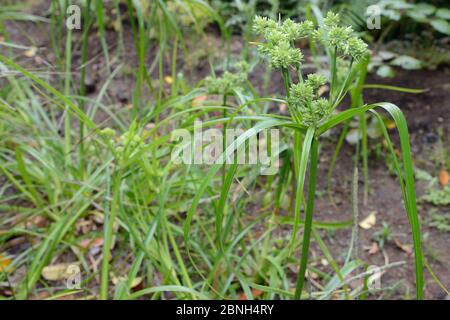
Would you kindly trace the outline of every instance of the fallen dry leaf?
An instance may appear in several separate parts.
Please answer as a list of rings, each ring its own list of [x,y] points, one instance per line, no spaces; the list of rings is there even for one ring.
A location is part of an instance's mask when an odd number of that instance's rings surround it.
[[[3,254],[0,253],[0,271],[6,271],[12,262],[12,260]]]
[[[286,104],[284,103],[283,103],[279,105],[279,109],[281,113],[286,113],[288,109]]]
[[[34,59],[37,64],[41,65],[45,63],[45,59],[44,61],[41,57],[38,56],[35,56]]]
[[[398,239],[394,239],[394,241],[397,247],[409,255],[413,254],[412,253],[412,246],[410,245],[406,245],[401,243]]]
[[[376,242],[372,242],[371,246],[370,247],[366,247],[366,249],[369,255],[373,255],[379,252],[380,249],[377,243]]]
[[[167,84],[173,84],[174,81],[172,77],[170,76],[166,76],[165,75],[164,80]]]
[[[327,86],[321,86],[318,91],[318,96],[322,96],[325,93],[329,91],[329,87]]]
[[[202,95],[204,96],[199,96],[192,100],[192,105],[195,107],[201,106],[202,102],[204,102],[207,98],[207,96]]]
[[[395,121],[391,120],[390,120],[386,123],[386,127],[391,130],[396,128],[396,126]]]
[[[28,50],[27,49],[24,53],[25,56],[29,58],[34,57],[36,55],[37,49],[37,48],[33,46],[32,48],[31,46]]]
[[[79,219],[76,223],[76,227],[78,234],[87,234],[90,232],[95,230],[95,224],[91,219],[87,218],[81,218],[83,219]]]
[[[364,229],[367,230],[375,226],[376,222],[376,213],[375,211],[371,213],[366,217],[366,218],[359,223],[359,226]]]
[[[30,297],[28,298],[31,300],[43,300],[49,297],[50,295],[51,294],[47,291],[42,291],[38,293],[37,294]]]
[[[78,266],[78,262],[74,262],[72,263],[62,263],[51,265],[44,267],[41,274],[44,279],[51,281],[57,281],[67,279],[72,276],[74,275],[73,270],[73,266]]]
[[[263,291],[256,289],[252,289],[252,294],[254,298],[256,298],[262,295]],[[243,292],[239,295],[238,300],[248,300],[248,298],[244,292]]]
[[[314,280],[319,278],[318,274],[314,272],[307,270],[306,271],[305,277],[309,279],[313,279]]]
[[[113,276],[112,275],[111,280],[114,285],[117,285],[118,283],[123,281],[123,282],[127,281],[127,278],[123,276],[117,277]],[[142,283],[143,279],[142,277],[137,277],[135,278],[134,278],[131,284],[131,289],[132,289],[138,286]]]
[[[47,218],[43,216],[39,215],[32,217],[26,221],[26,224],[25,224],[27,228],[34,228],[32,227],[41,228],[47,226],[49,222]]]
[[[364,279],[354,279],[349,282],[349,284],[348,284],[351,289],[355,289],[362,288],[364,285]]]
[[[103,238],[101,237],[96,237],[98,238],[90,239],[83,239],[79,241],[78,245],[83,249],[90,249],[95,247],[99,247],[103,245]]]
[[[441,169],[439,173],[439,181],[442,187],[443,186],[447,186],[449,184],[450,180],[450,175],[448,171],[444,169]]]

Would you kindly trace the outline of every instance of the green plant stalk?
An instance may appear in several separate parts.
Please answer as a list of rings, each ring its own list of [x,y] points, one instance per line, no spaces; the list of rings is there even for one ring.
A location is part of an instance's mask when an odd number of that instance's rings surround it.
[[[56,60],[60,63],[61,61],[61,52],[60,45],[62,42],[62,28],[63,24],[61,16],[63,16],[62,12],[60,5],[60,1],[52,0],[51,6],[51,10],[52,14],[50,25],[51,25],[52,30],[56,30],[56,32],[50,32],[51,43]]]
[[[4,42],[7,43],[12,42],[9,35],[8,31],[4,22],[1,18],[0,21],[0,32],[3,36],[4,38]],[[13,56],[13,49],[12,47],[8,47],[8,54],[9,56]]]
[[[183,277],[187,287],[189,288],[193,288],[193,287],[189,274],[179,250],[169,223],[166,216],[164,214],[163,219],[163,224],[166,230],[171,245],[174,253],[177,260]],[[196,300],[196,295],[192,294],[190,298]]]
[[[217,207],[216,220],[216,246],[221,250],[219,251],[224,252],[224,243],[225,239],[222,233],[223,223],[223,219],[225,215],[226,200],[235,175],[237,170],[237,164],[235,163],[230,165],[230,167],[222,183],[221,193]]]
[[[80,96],[85,97],[86,95],[86,84],[85,80],[86,76],[87,51],[88,43],[88,37],[91,23],[90,18],[90,12],[91,0],[87,0],[85,11],[85,18],[82,43],[82,50],[80,80]],[[79,119],[79,169],[83,178],[84,172],[85,146],[84,142],[85,130],[84,122]],[[81,100],[79,108],[84,112],[85,101]]]
[[[282,69],[282,74],[285,90],[286,97],[290,98],[290,78],[289,71],[286,69]]]
[[[119,25],[118,28],[118,32],[119,36],[118,37],[118,41],[117,52],[120,57],[123,54],[124,50],[124,43],[123,28],[122,15],[120,9],[120,0],[114,0],[114,3],[115,9],[117,13],[117,20]]]
[[[403,113],[392,105],[386,103],[386,106],[381,105],[385,110],[389,112],[394,119],[398,129],[400,137],[404,168],[404,176],[401,169],[397,156],[390,138],[381,116],[376,111],[371,110],[378,120],[380,124],[390,152],[394,160],[394,166],[396,170],[403,196],[405,207],[409,222],[411,226],[414,248],[415,263],[416,283],[416,296],[419,300],[423,299],[423,288],[424,284],[423,273],[423,256],[421,242],[420,224],[418,215],[416,202],[415,189],[413,165],[409,143],[409,136],[408,131]]]
[[[312,225],[314,205],[317,177],[318,153],[318,139],[316,136],[312,141],[311,151],[310,170],[308,190],[308,197],[306,210],[305,215],[304,233],[303,238],[301,257],[299,272],[297,276],[297,282],[296,289],[294,295],[294,299],[300,299],[303,289],[307,265],[310,241]]]
[[[337,96],[333,101],[332,104],[334,110],[340,103],[341,103],[348,91],[348,86],[350,85],[352,76],[353,74],[352,70],[354,62],[354,59],[352,59],[349,66],[347,75]]]
[[[67,34],[65,54],[66,58],[65,73],[65,83],[64,92],[65,96],[70,96],[70,90],[71,82],[72,74],[71,76],[72,62],[72,30],[68,28]],[[67,105],[65,111],[64,126],[65,148],[65,162],[67,167],[71,162],[71,122],[69,108]]]
[[[359,116],[359,124],[361,132],[362,156],[363,171],[364,187],[364,192],[363,201],[364,205],[366,205],[368,200],[369,188],[369,179],[368,156],[368,146],[367,127],[367,123],[366,114],[364,113]],[[359,158],[359,155],[356,156]]]
[[[284,84],[285,92],[287,98],[291,97],[290,96],[290,87],[292,80],[291,82],[291,77],[288,69],[284,69],[284,67],[281,71]],[[288,103],[288,108],[292,117],[297,120],[298,120],[298,117],[297,117],[295,112],[292,112],[291,108],[290,107]]]
[[[335,101],[335,96],[334,98],[337,82],[337,47],[335,47],[333,53],[330,58],[331,60],[331,75],[330,94],[330,101]]]
[[[226,150],[227,146],[226,134],[227,130],[228,124],[227,122],[224,122],[223,127],[222,147],[222,150]],[[223,184],[225,180],[226,170],[226,163],[225,160],[222,166],[222,173],[221,171],[222,179],[222,184]],[[223,100],[222,104],[225,108],[227,105],[227,94],[226,92],[223,96]],[[222,114],[222,115],[224,119],[228,117],[227,109],[223,109]]]
[[[296,175],[295,197],[294,218],[294,222],[292,234],[289,249],[289,254],[291,253],[294,247],[298,229],[300,222],[300,213],[302,205],[304,201],[304,197],[303,193],[306,176],[306,171],[308,162],[311,152],[311,146],[312,148],[315,132],[315,127],[309,127],[304,139],[302,149],[300,155],[298,154],[301,150],[295,150],[294,157],[296,152],[299,159],[298,162],[298,170],[294,168],[294,172],[299,171]]]
[[[294,130],[294,137],[293,154],[293,177],[299,177],[300,169],[300,164],[302,145],[302,137],[301,133],[297,130]],[[294,208],[296,199],[293,196],[291,200],[290,208]],[[296,183],[297,178],[293,179],[292,178],[293,186],[294,191],[295,189]]]
[[[177,66],[178,48],[178,44],[179,38],[177,33],[176,35],[173,44],[172,54],[171,61],[171,76],[173,80],[172,84],[171,85],[171,96],[176,96],[178,92],[178,85]]]
[[[109,55],[108,46],[106,42],[105,30],[104,19],[104,15],[103,0],[97,0],[96,3],[96,7],[97,19],[101,44],[105,59],[106,67],[107,68],[109,74],[111,72],[110,67],[110,60]]]
[[[104,237],[103,252],[101,270],[100,300],[108,300],[109,269],[110,266],[109,261],[111,257],[111,246],[113,234],[114,224],[115,220],[117,216],[120,197],[120,190],[122,174],[120,168],[115,174],[112,187],[113,189],[112,200],[108,215],[105,214],[104,227]]]
[[[26,189],[30,192],[28,193],[32,196],[31,198],[32,202],[39,208],[43,206],[43,204],[40,196],[39,196],[38,192],[35,187],[28,172],[25,164],[21,147],[17,147],[16,150],[16,158],[18,169],[22,176],[22,178],[25,183]]]
[[[141,6],[139,1],[133,1],[133,5],[135,9],[137,14],[138,24],[138,42],[136,42],[137,50],[138,54],[139,64],[138,72],[136,76],[136,84],[133,96],[133,118],[137,117],[139,110],[139,103],[141,95],[141,89],[144,78],[145,68],[145,25]],[[162,88],[162,81],[160,86]]]

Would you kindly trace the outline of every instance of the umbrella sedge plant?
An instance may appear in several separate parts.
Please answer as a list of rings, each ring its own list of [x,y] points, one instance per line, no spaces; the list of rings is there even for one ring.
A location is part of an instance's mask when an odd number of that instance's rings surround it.
[[[296,178],[293,227],[290,243],[289,255],[292,255],[300,225],[303,225],[303,236],[294,299],[301,298],[305,282],[305,276],[308,266],[308,257],[311,234],[318,241],[313,223],[314,205],[316,192],[320,137],[334,127],[345,124],[354,117],[364,118],[368,111],[380,119],[377,109],[385,110],[394,120],[400,136],[402,167],[389,138],[387,139],[389,150],[394,160],[408,220],[411,228],[414,248],[417,299],[423,299],[423,257],[421,245],[421,234],[416,199],[413,164],[410,147],[407,122],[400,108],[388,102],[357,106],[338,112],[337,108],[351,89],[363,75],[359,74],[367,63],[368,52],[366,43],[354,35],[351,27],[341,26],[339,15],[329,12],[317,29],[311,21],[297,23],[289,19],[282,22],[262,17],[256,17],[254,21],[254,31],[265,39],[261,42],[256,42],[260,53],[268,59],[272,67],[280,71],[284,82],[285,98],[290,115],[287,119],[277,115],[263,114],[255,116],[243,116],[235,117],[237,113],[250,103],[240,107],[230,116],[214,122],[230,122],[234,120],[248,120],[257,122],[252,128],[240,136],[228,146],[222,156],[222,163],[249,138],[268,128],[281,127],[288,128],[293,136],[294,167],[293,172]],[[318,46],[323,46],[328,53],[330,70],[327,75],[315,73],[304,76],[302,70],[303,55],[300,49],[296,48],[295,42],[302,38],[308,38]],[[200,186],[187,213],[184,228],[184,239],[190,256],[189,234],[195,213],[204,192],[208,189],[213,178],[223,165],[215,164],[210,169]],[[223,232],[222,227],[223,209],[235,171],[235,165],[231,165],[225,176],[220,195],[217,217],[217,239],[223,243],[225,236],[219,236]],[[321,96],[318,90],[328,82],[331,90],[327,98]],[[305,185],[308,186],[306,201],[304,197]],[[345,285],[343,276],[338,274],[341,282]],[[304,211],[304,218],[300,219],[302,207]],[[224,248],[226,244],[222,243],[217,247]],[[380,120],[380,125],[384,128],[384,123]],[[309,162],[309,175],[306,174]],[[386,129],[384,137],[388,138]]]
[[[36,292],[43,268],[61,252],[71,247],[75,240],[74,225],[93,207],[104,212],[103,239],[103,255],[100,269],[99,298],[134,299],[147,295],[157,299],[166,291],[179,298],[236,298],[242,288],[248,300],[256,296],[251,289],[263,290],[270,298],[302,298],[306,269],[316,270],[307,264],[310,236],[318,243],[337,275],[323,279],[330,280],[324,291],[328,294],[346,285],[344,279],[358,264],[352,261],[339,269],[316,229],[327,228],[326,223],[313,221],[314,201],[320,138],[325,132],[352,119],[371,112],[378,118],[377,108],[387,110],[395,120],[400,134],[403,166],[397,158],[387,132],[383,131],[393,156],[414,238],[417,280],[417,297],[421,299],[423,284],[420,233],[415,197],[413,170],[406,122],[399,108],[389,103],[358,105],[336,114],[336,109],[360,76],[360,66],[364,64],[367,51],[364,43],[352,35],[351,29],[338,27],[338,16],[330,14],[318,30],[311,22],[298,23],[288,20],[282,23],[262,18],[255,19],[255,31],[267,40],[258,44],[261,52],[283,76],[286,91],[284,99],[259,98],[245,78],[248,66],[239,63],[236,74],[206,81],[210,91],[223,96],[223,105],[184,108],[188,103],[205,94],[202,89],[184,90],[178,82],[176,62],[176,47],[184,48],[182,33],[163,1],[151,2],[150,16],[145,16],[139,1],[126,0],[139,64],[136,77],[138,85],[148,86],[154,103],[145,104],[140,86],[133,90],[133,112],[112,115],[113,125],[121,134],[94,122],[96,107],[109,111],[101,102],[102,93],[95,100],[93,110],[86,108],[92,99],[87,98],[84,86],[89,32],[101,21],[102,8],[97,0],[85,1],[84,31],[82,35],[82,63],[79,96],[72,96],[70,90],[76,79],[67,74],[60,91],[32,73],[0,54],[0,66],[7,76],[7,87],[12,89],[11,99],[25,101],[28,95],[36,112],[31,113],[27,104],[18,104],[17,110],[2,104],[2,113],[9,122],[4,127],[9,138],[19,141],[18,129],[29,128],[31,120],[40,144],[23,144],[14,153],[3,146],[0,168],[8,179],[21,193],[18,197],[32,203],[35,209],[20,208],[24,215],[43,213],[51,220],[49,229],[39,231],[43,240],[16,258],[14,263],[21,264],[29,261],[27,276],[17,287],[16,297],[23,299]],[[209,119],[202,124],[210,127],[222,123],[229,127],[233,121],[241,121],[252,128],[236,139],[226,151],[224,157],[228,157],[249,138],[266,129],[280,127],[292,134],[294,143],[291,149],[280,151],[284,163],[278,182],[293,178],[296,185],[292,219],[294,227],[289,247],[276,252],[271,252],[271,234],[279,220],[274,219],[262,234],[246,242],[254,227],[270,216],[265,211],[247,225],[240,223],[234,236],[231,231],[238,215],[244,216],[245,192],[241,191],[237,212],[231,212],[227,199],[236,176],[242,174],[234,163],[224,171],[219,195],[214,195],[214,177],[223,168],[223,164],[213,165],[207,174],[194,167],[176,167],[167,158],[171,151],[170,135],[158,135],[172,127],[172,120],[180,121],[179,125],[194,131],[195,119],[205,116]],[[302,53],[294,45],[299,38],[309,38],[330,52],[330,75],[315,74],[302,77]],[[116,255],[111,249],[117,221],[133,244],[130,249],[135,259],[124,280],[120,281],[113,294],[110,286]],[[52,115],[56,108],[49,108],[51,114],[47,119],[45,106],[32,91],[43,88],[43,96],[70,115],[66,126],[72,128],[74,118],[80,122],[80,138],[67,141],[58,134],[57,122]],[[171,63],[171,73],[174,81],[169,94],[152,87],[150,74],[162,81],[164,50],[173,38],[175,43]],[[290,291],[288,274],[281,270],[300,242],[302,248],[295,294]],[[193,219],[206,191],[216,204],[207,211],[215,213],[214,220]],[[287,103],[290,113],[289,117],[268,114],[255,108],[261,103]],[[132,282],[143,275],[149,284],[157,270],[163,277],[161,284],[132,293]],[[145,66],[144,58],[152,40],[161,46],[148,71]],[[75,49],[66,38],[66,51],[61,51],[64,70],[74,69],[69,56]],[[200,240],[196,236],[209,228],[210,224],[215,225],[217,235]],[[266,275],[259,262],[266,263],[265,252],[272,253],[270,275]],[[327,99],[319,94],[319,88],[328,81],[332,89]],[[192,259],[200,257],[204,263],[199,268],[186,262],[186,251]],[[257,174],[252,173],[247,176],[249,183],[241,189],[248,189],[257,184]],[[72,154],[79,150],[79,163],[75,163],[76,158],[61,157],[68,148]],[[249,278],[244,270],[255,268],[261,280]],[[281,188],[276,187],[275,208],[280,207]],[[156,24],[159,36],[155,40],[147,36]],[[183,3],[199,4],[209,10],[205,1],[187,1]],[[240,115],[241,111],[252,107],[252,116]],[[212,270],[200,279],[195,271]],[[103,91],[118,69],[112,69]],[[221,119],[208,117],[214,112],[223,114]],[[303,242],[296,235],[303,225]],[[93,271],[88,271],[87,281],[98,274]],[[154,121],[154,129],[144,128],[149,121]],[[313,292],[312,297],[323,297],[323,292]],[[80,254],[79,258],[87,271],[87,263]],[[307,184],[308,194],[305,203],[303,194]],[[20,229],[12,229],[7,233],[26,232]],[[294,158],[295,168],[290,167],[291,154]],[[24,76],[14,78],[13,71]],[[130,192],[124,192],[125,186],[130,186]],[[19,209],[8,205],[13,212]],[[232,254],[237,249],[243,254]],[[178,226],[184,221],[184,230]],[[79,186],[71,182],[80,180]],[[140,122],[135,119],[144,116]]]

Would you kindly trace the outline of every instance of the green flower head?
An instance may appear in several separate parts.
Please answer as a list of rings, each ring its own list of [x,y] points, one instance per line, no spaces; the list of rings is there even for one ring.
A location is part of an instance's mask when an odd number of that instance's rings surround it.
[[[339,54],[352,57],[355,60],[359,60],[367,53],[367,44],[359,38],[354,36],[353,28],[349,26],[345,27],[340,25],[340,20],[339,15],[332,12],[329,12],[323,22],[323,25],[312,33],[314,41],[322,42],[328,48],[336,49]]]
[[[351,36],[353,32],[353,31],[352,27],[342,27],[334,26],[329,30],[328,37],[328,42],[331,47],[338,47],[339,49],[344,48],[345,45],[348,40]]]
[[[331,110],[330,109],[330,104],[328,100],[324,98],[319,98],[319,99],[312,101],[312,109],[318,119],[321,119],[329,114]]]
[[[116,133],[114,129],[108,127],[103,129],[100,132],[100,133],[102,136],[111,138],[115,137]]]
[[[303,83],[293,84],[290,89],[290,100],[293,104],[300,103],[305,104],[309,103],[313,100],[314,96],[314,88],[307,83],[305,82]]]
[[[278,45],[273,47],[268,51],[268,55],[270,59],[271,65],[275,68],[287,68],[292,65],[299,64],[303,61],[303,55],[300,49],[294,48],[290,44],[290,43],[286,41],[281,41]]]
[[[305,126],[317,125],[319,122],[324,120],[331,112],[331,105],[328,100],[318,97],[318,89],[327,82],[324,76],[317,74],[310,74],[305,82],[292,85],[290,89],[290,96],[288,99],[288,103],[293,113],[293,119]]]
[[[325,27],[329,29],[340,24],[340,18],[339,14],[337,14],[331,11],[329,11],[323,21],[324,28]]]
[[[316,91],[322,86],[326,83],[327,79],[326,80],[325,76],[318,74],[314,73],[316,74],[309,74],[307,78],[306,83],[310,86]]]
[[[363,58],[368,52],[367,48],[367,44],[362,40],[358,38],[354,37],[353,37],[348,40],[347,49],[349,54],[357,61]]]
[[[269,32],[274,29],[278,26],[277,22],[273,20],[266,17],[256,16],[253,22],[253,29],[257,34],[266,36],[268,32]]]
[[[215,77],[209,76],[205,78],[205,86],[209,94],[226,94],[233,88],[238,88],[247,81],[250,67],[249,64],[244,61],[242,61],[235,64],[234,68],[236,72],[225,71],[221,77]]]
[[[293,41],[306,37],[310,35],[314,28],[314,24],[310,21],[306,21],[301,23],[297,23],[290,19],[286,19],[288,20],[285,20],[280,28],[288,41]]]
[[[263,35],[266,41],[258,44],[260,53],[267,57],[274,68],[287,68],[291,66],[299,66],[303,59],[303,55],[301,51],[293,45],[296,40],[309,36],[315,27],[311,21],[307,21],[300,23],[295,22],[290,19],[285,20],[282,24],[270,19],[263,17],[255,17],[253,27],[256,33]]]

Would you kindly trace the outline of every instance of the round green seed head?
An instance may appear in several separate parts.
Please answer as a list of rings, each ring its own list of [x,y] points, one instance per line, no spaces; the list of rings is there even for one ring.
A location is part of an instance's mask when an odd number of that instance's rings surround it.
[[[326,77],[320,74],[315,73],[313,74],[309,74],[307,77],[306,83],[313,88],[314,91],[318,90],[319,88],[325,84],[327,80]]]
[[[326,17],[324,18],[323,23],[326,28],[330,28],[336,26],[338,26],[340,23],[340,15],[335,13],[331,11],[329,12],[328,12]]]
[[[367,48],[367,44],[362,40],[356,37],[353,37],[348,40],[348,52],[355,60],[359,60],[364,57],[367,53],[368,52]]]

